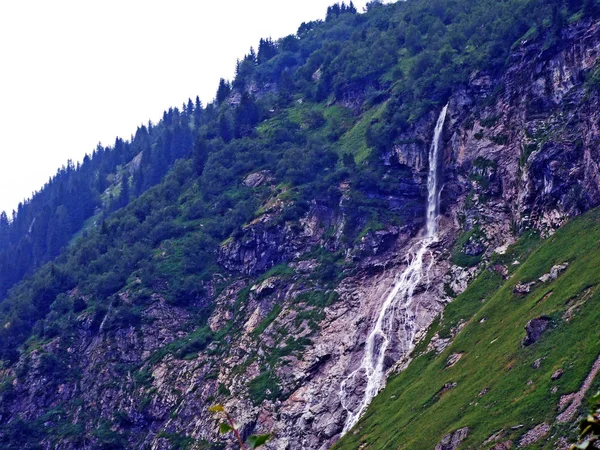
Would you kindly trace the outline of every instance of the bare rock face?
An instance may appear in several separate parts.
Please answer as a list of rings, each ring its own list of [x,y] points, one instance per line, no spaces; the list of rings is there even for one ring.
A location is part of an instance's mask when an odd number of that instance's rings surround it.
[[[437,446],[436,444],[435,450],[453,450],[457,449],[462,442],[467,438],[469,431],[469,427],[465,427],[459,429],[452,433],[445,435],[441,442]]]
[[[542,423],[530,430],[523,436],[519,442],[519,447],[526,447],[533,444],[541,439],[549,433],[551,428],[549,424],[545,423]]]
[[[389,226],[383,229],[375,231],[369,231],[365,236],[361,238],[361,241],[355,249],[354,253],[358,252],[362,256],[372,256],[381,254],[392,246],[395,242],[399,234],[399,229],[395,226]]]
[[[531,345],[539,340],[541,336],[548,328],[551,320],[547,317],[540,317],[530,320],[525,328],[526,332],[526,336],[523,340],[522,343],[523,347]]]
[[[463,357],[463,353],[454,353],[448,357],[446,364],[446,368],[448,368],[452,367],[457,364],[459,360]]]
[[[520,283],[516,284],[513,290],[514,293],[521,295],[525,295],[531,292],[532,288],[535,286],[536,282],[534,280],[533,282],[525,283],[524,284]]]
[[[258,187],[264,183],[269,177],[269,171],[261,171],[259,172],[255,172],[250,174],[244,179],[243,184],[250,188],[254,188]]]
[[[275,204],[272,210],[245,227],[244,233],[240,238],[231,240],[222,245],[217,259],[223,266],[232,271],[252,275],[260,274],[277,264],[293,259],[301,253],[309,250],[311,245],[319,243],[327,225],[334,220],[333,213],[325,208],[315,206],[305,220],[306,226],[299,230],[288,224],[280,224],[279,217],[284,206],[283,204]]]
[[[569,263],[565,263],[563,264],[556,265],[551,268],[550,272],[539,277],[539,281],[543,283],[556,280],[561,273],[567,269]]]
[[[476,276],[478,272],[478,268],[476,267],[467,268],[453,265],[448,272],[445,277],[445,283],[447,284],[454,294],[458,295],[466,290],[469,284]]]

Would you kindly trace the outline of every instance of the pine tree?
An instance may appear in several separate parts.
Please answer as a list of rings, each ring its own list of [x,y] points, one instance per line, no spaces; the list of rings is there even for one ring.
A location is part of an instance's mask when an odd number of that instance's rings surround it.
[[[277,55],[277,47],[270,38],[264,39],[261,38],[259,44],[257,59],[257,63],[260,65]]]
[[[143,192],[144,188],[144,173],[141,167],[134,173],[133,180],[133,192],[136,197],[139,197],[142,192]]]
[[[238,138],[249,135],[251,134],[254,127],[259,121],[259,111],[254,99],[250,94],[243,92],[240,102],[235,112],[235,136]]]
[[[232,126],[230,121],[226,114],[222,114],[219,119],[219,134],[223,140],[228,143],[232,140],[233,136]]]
[[[10,224],[8,220],[8,217],[5,211],[0,212],[0,251],[8,246],[8,240],[10,229]]]
[[[201,121],[203,113],[203,108],[202,103],[199,98],[200,97],[196,96],[194,111],[193,115],[194,117],[194,124],[195,128],[199,128],[201,124]]]
[[[118,202],[118,207],[121,208],[126,206],[129,202],[130,197],[129,190],[129,177],[127,173],[125,173],[122,180],[121,185],[121,190],[119,196]]]
[[[47,257],[52,258],[58,255],[62,247],[67,244],[71,233],[71,227],[68,214],[66,207],[61,205],[56,210],[51,220],[48,228],[47,245]]]
[[[249,53],[245,56],[244,60],[247,61],[254,63],[258,62],[257,61],[257,56],[253,47],[250,47],[250,49]]]
[[[225,80],[226,79],[221,78],[219,84],[219,85],[216,96],[216,100],[217,104],[220,104],[224,102],[228,97],[231,92],[231,87],[230,83]]]
[[[194,168],[198,177],[202,174],[205,165],[208,158],[208,147],[205,139],[201,136],[199,136],[194,144],[193,157]]]

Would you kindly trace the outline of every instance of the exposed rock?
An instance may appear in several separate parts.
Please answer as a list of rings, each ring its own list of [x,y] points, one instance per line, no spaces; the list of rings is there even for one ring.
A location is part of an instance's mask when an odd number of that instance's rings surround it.
[[[545,274],[540,277],[539,276],[539,281],[543,283],[550,281],[553,281],[558,278],[559,275],[568,267],[568,263],[566,263],[562,264],[556,265],[551,268],[550,272]]]
[[[268,171],[260,171],[262,172],[257,172],[249,174],[244,180],[243,182],[247,187],[254,188],[258,187],[266,181],[269,174]]]
[[[442,353],[453,340],[450,338],[440,338],[438,334],[435,334],[429,343],[427,348],[427,352],[435,351],[438,354]]]
[[[447,368],[453,367],[463,356],[463,353],[453,353],[448,357],[445,368],[446,367]]]
[[[600,370],[600,355],[593,364],[591,369],[579,390],[577,392],[561,397],[559,405],[559,410],[565,410],[557,416],[557,421],[564,423],[572,420],[588,390],[591,386],[596,376]],[[567,403],[569,407],[566,407]]]
[[[307,274],[305,273],[310,273],[316,268],[318,264],[316,260],[312,259],[310,260],[306,260],[300,261],[296,263],[291,263],[290,266],[291,267],[297,272]]]
[[[467,438],[469,431],[469,427],[464,427],[444,436],[440,443],[436,445],[435,450],[454,450],[459,447],[462,442]]]
[[[293,227],[288,223],[282,224],[279,220],[279,215],[283,209],[284,204],[276,204],[270,212],[258,218],[244,228],[243,234],[240,238],[228,240],[219,250],[218,262],[231,271],[254,275],[262,273],[275,265],[288,260],[292,260],[309,251],[312,245],[319,244],[327,226],[331,225],[336,219],[333,212],[328,208],[316,206],[300,221],[303,227]]]
[[[539,369],[541,366],[541,362],[542,362],[541,358],[537,358],[532,364],[532,367],[535,369]]]
[[[444,385],[440,391],[442,392],[446,392],[456,387],[459,384],[456,382],[449,382],[445,384]]]
[[[361,256],[378,255],[389,249],[399,235],[399,229],[395,226],[387,226],[386,228],[375,231],[369,231],[361,240],[353,253],[359,252]]]
[[[514,293],[521,295],[525,295],[531,292],[532,288],[535,286],[536,282],[532,280],[532,282],[521,284],[523,283],[520,283],[516,284],[513,290]]]
[[[270,277],[258,284],[252,286],[250,290],[252,292],[258,297],[262,297],[271,293],[276,289],[279,278],[277,277]]]
[[[501,255],[504,255],[508,249],[509,245],[508,243],[502,245],[497,247],[494,249],[494,253]]]
[[[556,441],[555,446],[555,450],[568,450],[571,448],[571,444],[566,437],[561,437]]]
[[[504,278],[508,278],[507,277],[509,273],[508,268],[506,265],[496,264],[492,267],[493,270]]]
[[[444,278],[445,283],[447,283],[450,288],[455,295],[460,294],[465,291],[469,284],[472,279],[477,275],[478,271],[478,267],[473,267],[467,268],[455,265],[451,266],[449,271]]]
[[[482,254],[487,248],[485,240],[481,238],[474,239],[476,238],[471,237],[463,246],[463,251],[466,255],[473,256],[477,256]]]
[[[551,376],[551,380],[554,381],[555,381],[561,378],[564,373],[565,372],[561,369],[557,369]]]
[[[496,442],[502,439],[506,436],[507,432],[503,429],[494,433],[486,439],[483,443],[484,447],[494,442]]]
[[[550,323],[550,319],[547,317],[539,317],[529,321],[525,328],[526,332],[526,337],[523,339],[522,344],[523,346],[527,346],[531,345],[539,340],[543,332],[546,331]]]
[[[541,439],[549,433],[551,428],[547,423],[543,423],[538,425],[534,428],[530,430],[523,436],[519,442],[519,447],[526,447],[533,444]]]
[[[512,448],[513,444],[513,442],[509,440],[501,443],[498,443],[489,449],[492,450],[509,450]]]

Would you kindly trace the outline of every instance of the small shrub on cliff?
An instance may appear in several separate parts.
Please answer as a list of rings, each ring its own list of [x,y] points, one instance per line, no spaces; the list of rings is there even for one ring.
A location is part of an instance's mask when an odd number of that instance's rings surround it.
[[[592,399],[595,403],[595,406],[593,407],[591,412],[580,424],[580,443],[576,444],[571,447],[572,450],[579,449],[585,450],[592,448],[597,448],[597,444],[600,443],[600,392]]]
[[[265,400],[276,400],[281,394],[281,388],[279,385],[279,381],[274,375],[269,372],[264,372],[248,383],[249,392],[252,400],[255,405],[260,405]]]
[[[241,450],[254,449],[261,447],[269,440],[271,436],[270,434],[256,435],[252,435],[247,438],[246,443],[243,442],[242,436],[236,426],[232,417],[225,409],[222,405],[215,405],[209,408],[209,411],[224,417],[225,420],[219,424],[219,429],[221,434],[225,434],[233,432]]]

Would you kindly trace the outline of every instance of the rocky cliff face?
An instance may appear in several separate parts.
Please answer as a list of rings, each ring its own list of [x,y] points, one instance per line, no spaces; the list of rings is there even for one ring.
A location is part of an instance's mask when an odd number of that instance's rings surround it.
[[[295,228],[278,221],[284,204],[274,200],[259,219],[245,227],[244,234],[222,245],[218,261],[233,274],[227,279],[213,280],[214,305],[207,329],[196,331],[188,313],[154,295],[142,315],[142,324],[139,328],[110,325],[110,310],[104,318],[81,316],[78,334],[69,341],[57,338],[23,358],[12,375],[10,389],[1,390],[0,422],[17,416],[32,421],[54,407],[55,415],[45,418],[50,425],[61,421],[60,405],[72,405],[74,421],[85,430],[106,422],[108,432],[116,429],[128,432],[129,445],[139,448],[168,449],[183,435],[210,442],[221,442],[215,420],[207,409],[212,403],[223,403],[237,419],[244,435],[259,432],[274,433],[269,449],[327,449],[339,438],[347,413],[341,401],[340,383],[361,363],[365,339],[387,293],[402,270],[419,229],[419,220],[402,227],[389,225],[366,234],[351,245],[339,241],[345,218],[343,196],[337,211],[315,204]],[[600,23],[584,22],[566,29],[558,46],[545,49],[543,41],[525,42],[515,48],[508,69],[501,77],[483,73],[474,74],[468,87],[455,93],[450,99],[449,116],[443,135],[444,165],[440,240],[426,256],[433,266],[427,283],[418,288],[406,323],[396,323],[397,336],[387,357],[387,368],[400,371],[408,362],[413,343],[406,326],[416,330],[416,340],[478,271],[477,263],[514,240],[516,234],[531,228],[549,235],[568,218],[600,204],[598,92],[585,84],[586,74],[595,67],[600,49]],[[408,131],[389,157],[412,170],[414,184],[404,200],[424,199],[428,148],[435,123],[434,113]],[[349,267],[342,283],[326,285],[313,280],[312,273],[323,268],[310,256],[322,246],[345,250]],[[71,436],[63,442],[45,444],[45,448],[94,448],[94,442],[80,441]],[[358,401],[364,388],[360,384],[344,394],[346,407]]]

